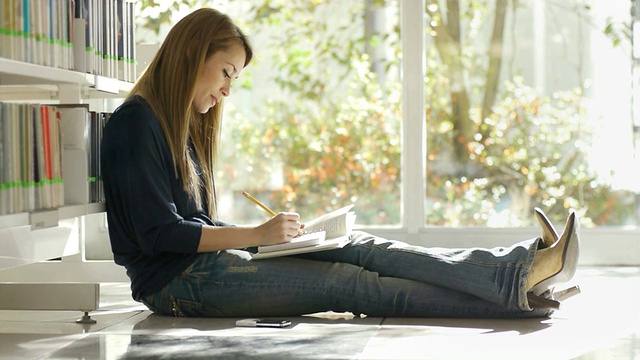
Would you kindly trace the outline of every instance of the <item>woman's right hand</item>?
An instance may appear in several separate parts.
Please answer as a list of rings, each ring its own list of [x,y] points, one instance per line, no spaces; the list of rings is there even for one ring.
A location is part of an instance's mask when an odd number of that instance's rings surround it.
[[[266,222],[256,227],[259,237],[260,245],[267,245],[288,242],[295,236],[297,235],[302,226],[299,221],[301,216],[297,213],[291,212],[280,212]]]
[[[232,249],[239,249],[256,246],[289,242],[293,237],[297,235],[299,230],[304,226],[299,223],[300,215],[292,212],[283,212],[277,214],[266,222],[258,226],[253,227],[229,226],[220,227],[216,226],[203,225],[201,237],[197,252],[208,252]]]

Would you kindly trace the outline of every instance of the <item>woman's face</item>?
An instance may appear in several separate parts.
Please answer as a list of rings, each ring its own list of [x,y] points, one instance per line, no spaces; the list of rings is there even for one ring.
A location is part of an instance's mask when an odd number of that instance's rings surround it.
[[[206,60],[201,76],[197,79],[195,96],[193,100],[193,105],[198,112],[203,114],[207,112],[225,97],[230,96],[231,81],[236,79],[243,68],[246,56],[243,46],[239,43],[235,43],[226,50],[216,52]]]

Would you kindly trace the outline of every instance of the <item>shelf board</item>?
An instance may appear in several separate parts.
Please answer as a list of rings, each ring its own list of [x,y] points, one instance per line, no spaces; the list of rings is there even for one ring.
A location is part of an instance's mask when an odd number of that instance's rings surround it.
[[[32,86],[35,86],[36,91],[41,90],[41,85],[74,84],[79,85],[84,88],[110,95],[122,96],[127,94],[133,86],[133,83],[126,82],[116,79],[103,76],[62,69],[17,61],[0,57],[0,89],[9,86],[20,85],[22,89]],[[7,88],[9,89],[0,91],[0,95],[7,95],[13,88]],[[26,99],[31,99],[37,95],[31,94]],[[100,96],[90,96],[97,99]],[[50,93],[50,88],[45,93]],[[52,96],[45,96],[46,99]]]
[[[0,230],[16,227],[31,226],[33,230],[53,226],[57,226],[58,221],[86,215],[102,213],[106,210],[104,203],[91,203],[93,204],[70,205],[55,209],[45,209],[33,212],[26,212],[4,215],[0,215]]]
[[[28,63],[4,58],[0,58],[0,68],[2,73],[22,77],[34,79],[39,81],[43,81],[47,84],[54,83],[69,83],[92,86],[95,84],[94,75],[68,70]]]
[[[24,212],[22,213],[17,213],[5,215],[0,215],[0,229],[5,229],[13,227],[17,227],[26,226],[30,225],[29,221],[29,213]]]
[[[58,96],[58,88],[56,85],[43,84],[39,85],[4,85],[0,86],[0,99],[7,101],[14,101],[27,102],[33,100],[55,100]]]

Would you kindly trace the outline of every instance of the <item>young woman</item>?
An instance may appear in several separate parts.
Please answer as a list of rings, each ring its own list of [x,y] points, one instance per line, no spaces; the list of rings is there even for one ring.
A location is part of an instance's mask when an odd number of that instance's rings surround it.
[[[132,296],[156,313],[183,316],[237,317],[299,315],[329,310],[374,316],[414,317],[544,317],[560,305],[553,297],[553,287],[570,279],[576,271],[578,252],[578,223],[574,212],[570,213],[563,233],[559,237],[541,210],[535,213],[543,229],[541,238],[522,241],[508,248],[480,249],[449,249],[420,247],[376,237],[363,232],[355,232],[345,248],[308,254],[252,261],[248,250],[255,246],[290,241],[301,228],[299,215],[291,212],[279,213],[261,225],[251,227],[231,226],[218,220],[213,174],[220,128],[223,99],[230,95],[232,82],[252,59],[252,49],[244,33],[225,15],[212,9],[200,9],[187,16],[173,27],[154,59],[136,84],[127,100],[113,114],[104,131],[101,162],[111,245],[115,262],[125,267],[131,282]]]

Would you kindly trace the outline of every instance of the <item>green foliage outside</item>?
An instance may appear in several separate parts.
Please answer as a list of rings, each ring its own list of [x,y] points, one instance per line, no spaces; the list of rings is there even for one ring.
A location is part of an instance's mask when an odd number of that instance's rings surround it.
[[[396,81],[380,85],[376,75],[369,70],[370,65],[368,55],[363,51],[365,38],[352,38],[343,35],[361,33],[363,6],[349,6],[330,30],[321,14],[333,8],[322,2],[294,1],[264,1],[256,3],[244,19],[238,20],[249,33],[263,31],[282,35],[270,38],[261,48],[280,49],[271,54],[273,81],[279,86],[274,95],[255,109],[260,119],[236,117],[234,121],[236,128],[231,134],[236,149],[229,160],[234,163],[233,157],[243,157],[241,161],[248,164],[256,178],[263,178],[272,171],[282,171],[284,186],[278,191],[270,191],[265,184],[249,191],[270,196],[269,203],[312,217],[351,203],[357,203],[359,223],[390,224],[399,223],[400,145],[401,117],[399,100],[400,84]],[[234,183],[233,173],[224,171],[225,183]],[[283,165],[281,169],[271,169],[272,159]],[[325,30],[332,35],[319,37],[317,32]]]
[[[394,75],[401,55],[399,31],[364,35],[362,28],[366,22],[363,2],[332,0],[256,0],[237,22],[248,34],[266,32],[281,35],[272,37],[260,47],[269,49],[270,79],[278,90],[251,109],[258,119],[237,111],[233,113],[234,128],[229,130],[225,144],[238,144],[224,152],[218,175],[219,187],[231,184],[248,174],[237,170],[238,163],[251,170],[249,174],[255,181],[249,192],[272,197],[266,201],[310,217],[353,202],[357,204],[359,224],[397,224],[400,220],[401,85]],[[590,169],[587,156],[594,130],[585,127],[586,108],[581,84],[548,97],[538,94],[517,76],[509,79],[499,79],[501,63],[475,44],[477,38],[461,36],[460,25],[475,27],[493,26],[492,45],[504,41],[504,23],[501,34],[499,20],[514,7],[506,0],[489,1],[450,1],[449,5],[467,5],[445,14],[435,1],[427,1],[425,10],[431,22],[430,34],[438,36],[435,45],[426,50],[425,102],[427,135],[427,223],[431,225],[462,226],[492,225],[488,220],[502,214],[500,225],[533,225],[532,208],[538,205],[551,215],[554,222],[563,222],[568,208],[576,208],[586,224],[624,224],[633,212],[633,195],[614,191]],[[366,51],[377,46],[392,50],[396,55],[383,66],[385,74],[377,74],[371,70],[371,56]],[[280,172],[285,184],[274,192],[264,180],[274,171]],[[243,74],[243,87],[252,87],[251,80],[255,75],[250,67]],[[149,19],[149,26],[156,29],[162,21]],[[373,1],[374,8],[396,1]],[[180,1],[190,6],[203,1]],[[147,0],[145,6],[156,6]]]

